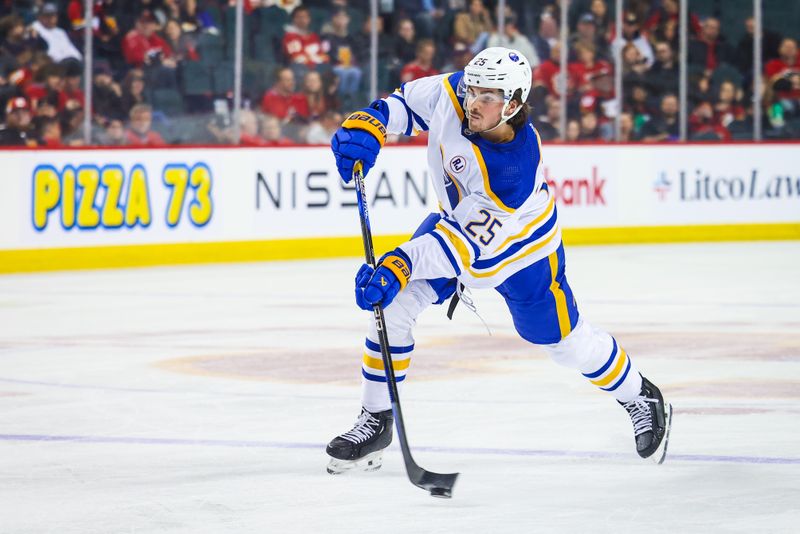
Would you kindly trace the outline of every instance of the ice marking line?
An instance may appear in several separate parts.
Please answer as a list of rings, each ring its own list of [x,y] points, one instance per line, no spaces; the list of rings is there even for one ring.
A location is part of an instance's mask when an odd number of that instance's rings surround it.
[[[326,445],[316,443],[237,440],[161,438],[137,437],[19,434],[0,434],[0,441],[61,442],[102,444],[115,444],[169,445],[247,448],[304,449],[322,451]],[[623,453],[599,451],[581,451],[528,449],[415,446],[415,450],[434,453],[503,456],[516,456],[550,458],[564,458],[587,459],[599,458],[612,459],[636,459],[632,453]],[[800,465],[800,458],[690,454],[669,454],[669,461],[753,464]]]

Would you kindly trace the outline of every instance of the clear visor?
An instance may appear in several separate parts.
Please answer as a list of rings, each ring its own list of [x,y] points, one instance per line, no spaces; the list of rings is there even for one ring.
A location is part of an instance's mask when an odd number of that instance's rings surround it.
[[[476,102],[482,105],[501,105],[505,103],[505,99],[502,94],[494,90],[482,90],[469,86],[465,88],[464,100],[466,105],[470,105],[471,103]]]
[[[469,104],[476,99],[481,104],[496,104],[505,102],[504,96],[495,90],[490,91],[480,92],[480,89],[466,85],[465,80],[462,78],[457,88],[457,95],[465,100],[465,105]]]

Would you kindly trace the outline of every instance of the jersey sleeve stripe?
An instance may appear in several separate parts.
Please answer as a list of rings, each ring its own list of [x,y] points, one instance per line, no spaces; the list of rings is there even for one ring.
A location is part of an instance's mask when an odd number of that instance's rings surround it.
[[[496,205],[503,210],[509,213],[513,213],[515,210],[505,205],[496,194],[492,191],[490,183],[488,171],[487,170],[485,161],[479,147],[474,142],[471,146],[475,154],[477,162],[478,162],[483,179],[484,187],[485,191]]]
[[[404,135],[409,136],[413,135],[415,129],[415,125],[420,127],[418,128],[423,131],[428,131],[429,127],[425,121],[409,107],[402,94],[395,92],[388,96],[397,100],[403,105],[407,115],[407,127]]]
[[[445,241],[436,231],[431,232],[431,234],[434,239],[439,243],[452,267],[457,276],[461,275],[462,271],[459,265]]]
[[[464,122],[464,113],[463,108],[457,96],[450,80],[451,76],[446,76],[443,80],[443,84],[448,94],[458,116],[460,121]]]
[[[562,339],[566,337],[572,331],[572,327],[569,316],[569,312],[567,307],[566,296],[559,283],[556,279],[558,271],[558,255],[557,251],[550,254],[548,257],[551,273],[551,283],[549,289],[555,298],[557,316],[559,327],[561,333]]]
[[[481,254],[480,250],[476,244],[466,235],[458,223],[450,219],[444,217],[437,223],[447,228],[456,236],[460,238],[463,243],[469,246],[472,250],[472,261],[476,260]]]

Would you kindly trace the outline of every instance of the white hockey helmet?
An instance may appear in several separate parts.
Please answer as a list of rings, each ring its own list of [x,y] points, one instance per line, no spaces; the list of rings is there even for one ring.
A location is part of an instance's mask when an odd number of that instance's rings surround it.
[[[525,103],[531,89],[532,71],[527,59],[519,51],[502,47],[491,47],[482,51],[474,57],[464,69],[463,83],[465,94],[468,86],[503,90],[504,104],[498,124],[488,130],[493,130],[509,120],[521,110],[522,106],[517,107],[515,111],[509,115],[506,114],[510,103],[517,90],[521,91],[521,101]]]
[[[521,89],[521,99],[523,103],[527,100],[531,87],[532,72],[529,62],[519,51],[502,47],[491,47],[482,51],[474,57],[464,69],[464,80],[466,86],[471,86],[498,89],[503,91],[506,102],[510,101],[516,91]]]

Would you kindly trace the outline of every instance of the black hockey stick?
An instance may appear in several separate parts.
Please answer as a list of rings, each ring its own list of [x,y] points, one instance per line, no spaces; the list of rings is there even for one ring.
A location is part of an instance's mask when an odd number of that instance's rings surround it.
[[[393,411],[395,425],[408,477],[413,484],[429,492],[432,496],[451,499],[453,487],[459,473],[444,474],[436,473],[421,468],[413,458],[408,444],[392,362],[382,305],[376,304],[373,309],[388,389]],[[355,182],[364,250],[366,262],[376,269],[376,264],[365,190],[362,164],[359,160],[354,167],[353,178]]]

